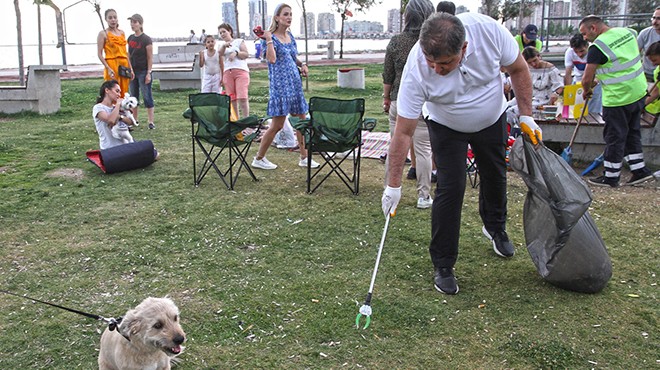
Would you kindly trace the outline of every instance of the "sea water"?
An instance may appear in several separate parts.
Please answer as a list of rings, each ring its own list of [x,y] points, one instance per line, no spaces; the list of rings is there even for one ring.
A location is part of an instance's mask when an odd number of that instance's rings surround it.
[[[43,64],[48,65],[60,65],[64,64],[73,65],[100,64],[97,54],[97,43],[64,44],[64,52],[54,44],[44,44],[42,48]],[[344,39],[343,48],[344,53],[351,52],[384,52],[390,39]],[[18,68],[18,49],[16,45],[0,45],[0,69]],[[309,53],[326,53],[328,41],[333,41],[335,54],[338,55],[340,48],[340,40],[311,39],[307,41],[307,45]],[[39,50],[38,45],[30,44],[23,47],[24,66],[39,65]],[[153,42],[154,53],[158,53],[159,46],[178,46],[185,45],[181,42]],[[255,40],[244,40],[251,57],[255,52]],[[305,53],[305,40],[298,38],[297,43],[299,53]]]

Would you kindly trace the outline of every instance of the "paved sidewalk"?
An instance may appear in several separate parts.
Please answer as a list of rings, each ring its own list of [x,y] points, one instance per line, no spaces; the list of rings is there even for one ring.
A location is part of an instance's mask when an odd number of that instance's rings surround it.
[[[327,59],[325,54],[320,55],[316,54],[307,56],[309,65],[334,65],[383,63],[385,53],[373,53],[349,54],[345,53],[343,59],[339,59],[337,54],[334,59]],[[91,78],[102,77],[103,73],[103,68],[101,64],[90,64],[88,65],[69,65],[66,70],[62,70],[61,75],[61,79]],[[19,78],[18,73],[18,68],[12,69],[0,69],[0,82],[18,82]],[[267,68],[266,62],[262,62],[254,58],[249,58],[248,62],[249,68],[253,70]],[[181,64],[166,65],[161,64],[154,65],[154,68],[163,67],[190,67],[190,63]],[[305,55],[299,55],[300,60],[304,60]],[[27,74],[27,67],[25,73]]]

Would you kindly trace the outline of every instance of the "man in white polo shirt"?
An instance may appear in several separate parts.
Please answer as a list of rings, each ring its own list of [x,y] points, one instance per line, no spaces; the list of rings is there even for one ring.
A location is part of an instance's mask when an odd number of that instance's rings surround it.
[[[459,290],[452,270],[458,256],[461,213],[466,182],[466,157],[468,143],[472,147],[481,177],[479,209],[484,226],[484,235],[490,240],[497,255],[504,257],[513,257],[514,249],[506,234],[505,225],[507,212],[505,151],[508,138],[505,113],[506,105],[500,71],[501,66],[510,74],[513,88],[518,99],[521,129],[536,145],[541,139],[541,130],[531,117],[532,84],[528,68],[512,35],[492,18],[480,14],[464,13],[455,16],[445,13],[437,13],[428,18],[421,29],[419,41],[410,52],[402,77],[398,98],[398,113],[395,131],[389,149],[389,176],[382,200],[382,207],[385,215],[394,213],[401,197],[401,180],[404,162],[416,124],[417,116],[421,110],[428,124],[433,152],[438,170],[438,182],[432,209],[432,235],[429,249],[434,268],[434,285],[439,292],[455,295]]]

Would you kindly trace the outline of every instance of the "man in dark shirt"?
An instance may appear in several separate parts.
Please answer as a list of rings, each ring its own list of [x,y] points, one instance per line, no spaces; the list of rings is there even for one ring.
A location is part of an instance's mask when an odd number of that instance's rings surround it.
[[[152,93],[152,75],[151,77],[153,58],[153,47],[151,38],[143,32],[143,17],[139,14],[135,14],[128,19],[131,21],[131,28],[134,33],[128,37],[129,55],[134,72],[135,78],[131,80],[129,88],[131,96],[136,97],[139,101],[140,93],[142,93],[144,104],[147,110],[149,129],[155,129],[154,118],[154,103]],[[138,108],[136,107],[133,112],[135,119],[138,120]]]

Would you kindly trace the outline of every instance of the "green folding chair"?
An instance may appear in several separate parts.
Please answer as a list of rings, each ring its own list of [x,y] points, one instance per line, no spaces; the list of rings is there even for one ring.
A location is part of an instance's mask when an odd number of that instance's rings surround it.
[[[365,109],[365,100],[361,98],[349,100],[341,100],[328,98],[312,97],[309,103],[309,112],[310,118],[305,120],[290,119],[292,126],[302,132],[308,153],[307,160],[307,192],[311,194],[326,180],[334,173],[340,178],[353,194],[357,195],[359,191],[359,182],[361,151],[363,130],[372,131],[376,124],[376,119],[363,117]],[[321,158],[319,167],[312,172],[311,164],[314,153],[319,154]]]
[[[184,118],[190,118],[193,156],[193,165],[194,185],[198,186],[212,167],[228,189],[232,191],[241,171],[244,167],[254,181],[258,181],[247,162],[246,157],[252,143],[259,134],[263,120],[255,116],[249,116],[237,121],[230,121],[230,113],[231,105],[229,96],[212,93],[189,94],[189,108],[184,113]],[[196,151],[197,147],[203,154],[203,158],[197,158]],[[198,170],[198,162],[202,163]]]

